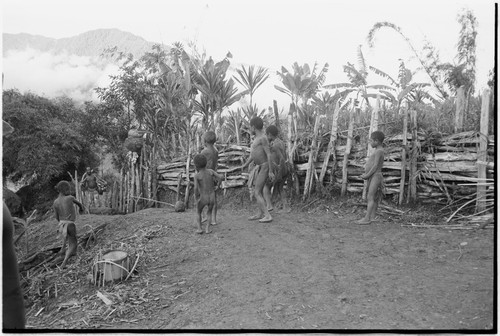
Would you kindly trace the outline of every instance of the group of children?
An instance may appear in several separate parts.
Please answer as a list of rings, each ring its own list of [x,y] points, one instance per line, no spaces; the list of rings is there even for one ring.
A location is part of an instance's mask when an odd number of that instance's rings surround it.
[[[250,120],[250,130],[254,138],[252,142],[249,159],[241,167],[235,168],[242,170],[253,164],[249,174],[248,185],[257,202],[258,210],[256,214],[247,219],[252,220],[257,220],[262,223],[267,223],[273,220],[271,213],[274,209],[272,202],[273,194],[279,195],[283,205],[283,210],[287,212],[290,210],[283,187],[290,170],[284,143],[278,137],[278,128],[272,125],[263,130],[263,120],[259,117],[255,117]],[[224,178],[221,174],[217,173],[218,152],[214,145],[216,141],[216,134],[212,131],[208,131],[203,136],[204,148],[193,160],[196,170],[194,178],[194,194],[197,213],[196,217],[197,227],[196,234],[210,233],[210,225],[217,225],[217,202],[216,191]],[[365,173],[361,175],[362,179],[367,180],[367,211],[365,217],[356,223],[364,226],[374,221],[377,208],[381,197],[383,186],[383,177],[381,171],[384,159],[384,152],[383,148],[384,134],[377,130],[370,135],[370,144],[375,150],[366,162]],[[76,254],[76,229],[74,221],[76,217],[74,203],[83,211],[83,205],[70,195],[70,186],[68,182],[62,181],[55,187],[59,192],[59,196],[54,202],[54,207],[55,216],[59,223],[58,232],[63,236],[62,254],[67,240],[69,247],[65,254],[62,266],[64,267],[69,257]],[[207,208],[207,217],[202,220],[202,215],[205,208]],[[204,231],[201,224],[206,221],[205,229]]]

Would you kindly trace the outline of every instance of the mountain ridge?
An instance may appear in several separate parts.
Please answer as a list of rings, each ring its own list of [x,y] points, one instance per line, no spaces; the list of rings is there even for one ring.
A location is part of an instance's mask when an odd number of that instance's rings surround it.
[[[57,54],[65,52],[79,56],[99,56],[107,49],[117,47],[117,50],[127,53],[131,53],[135,58],[141,57],[145,52],[150,51],[152,46],[159,43],[150,42],[137,35],[114,28],[102,28],[85,32],[74,36],[56,39],[40,35],[36,35],[27,33],[18,33],[14,34],[8,33],[3,33],[3,58],[11,51],[21,51],[29,48],[45,52],[49,52]]]

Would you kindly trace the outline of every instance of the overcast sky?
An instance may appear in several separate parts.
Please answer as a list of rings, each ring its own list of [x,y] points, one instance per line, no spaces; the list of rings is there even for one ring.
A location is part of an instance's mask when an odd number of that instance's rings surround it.
[[[216,60],[222,59],[229,50],[233,54],[233,64],[255,64],[270,68],[272,77],[267,86],[257,91],[265,105],[274,96],[283,102],[287,97],[273,89],[271,84],[277,84],[275,73],[282,65],[290,69],[293,62],[313,64],[317,61],[321,66],[328,61],[330,68],[325,85],[347,81],[341,67],[348,62],[356,64],[356,48],[361,45],[367,63],[395,76],[400,58],[406,61],[409,68],[415,69],[418,65],[411,57],[412,53],[400,36],[387,28],[377,32],[375,48],[369,49],[365,38],[373,24],[380,21],[388,21],[399,26],[417,48],[422,46],[424,39],[428,39],[440,52],[442,61],[453,62],[460,27],[457,21],[457,15],[463,7],[473,10],[479,24],[477,42],[478,87],[485,87],[488,71],[493,68],[494,54],[494,2],[489,0],[447,1],[352,1],[316,0],[300,1],[254,0],[250,1],[226,0],[210,1],[206,0],[172,1],[88,0],[82,1],[60,0],[2,0],[3,33],[29,33],[55,38],[70,37],[90,30],[102,28],[117,28],[140,36],[149,41],[166,43],[194,41]],[[4,59],[3,66],[13,66]]]

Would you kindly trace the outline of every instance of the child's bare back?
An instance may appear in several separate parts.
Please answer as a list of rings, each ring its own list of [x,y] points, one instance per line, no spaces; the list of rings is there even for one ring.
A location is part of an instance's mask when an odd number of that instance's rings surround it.
[[[193,160],[197,171],[194,178],[194,191],[197,207],[197,218],[198,228],[197,233],[203,233],[201,226],[202,221],[201,216],[204,208],[208,207],[206,228],[205,233],[210,233],[209,227],[213,220],[213,211],[216,201],[214,179],[219,182],[223,179],[222,175],[216,173],[214,170],[206,168],[207,160],[205,156],[201,154],[197,154]]]
[[[68,241],[68,248],[65,254],[61,267],[64,268],[69,258],[77,253],[77,238],[75,221],[76,219],[76,212],[74,206],[75,204],[79,206],[80,210],[83,211],[83,205],[74,198],[73,196],[69,195],[70,187],[68,181],[60,181],[56,187],[59,192],[58,198],[54,201],[53,206],[55,217],[58,222],[58,232],[62,237],[62,246],[60,252],[62,255],[65,249],[66,241]]]

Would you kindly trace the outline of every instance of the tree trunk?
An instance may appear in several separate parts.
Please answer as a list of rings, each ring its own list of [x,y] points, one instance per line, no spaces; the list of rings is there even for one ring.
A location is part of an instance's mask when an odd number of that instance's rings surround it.
[[[490,90],[488,88],[484,90],[482,98],[481,117],[480,121],[479,148],[477,155],[478,176],[479,182],[477,185],[477,194],[476,211],[479,212],[485,210],[486,206],[486,194],[487,186],[483,183],[486,182],[487,173],[486,171],[487,157],[488,133],[489,119],[489,114]]]

